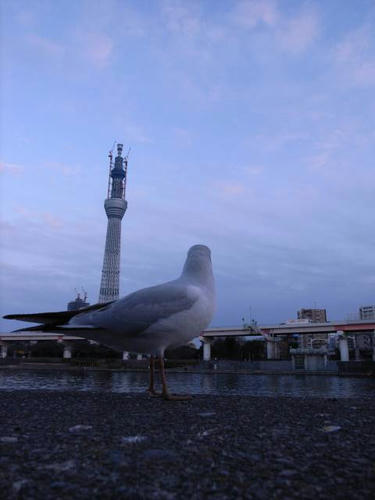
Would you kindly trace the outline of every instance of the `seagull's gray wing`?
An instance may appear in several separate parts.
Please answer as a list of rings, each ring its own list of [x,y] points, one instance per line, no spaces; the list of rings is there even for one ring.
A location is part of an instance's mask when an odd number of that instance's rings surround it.
[[[137,291],[97,311],[87,314],[78,315],[72,320],[71,324],[90,324],[95,327],[104,328],[110,330],[117,330],[121,329],[121,333],[129,337],[137,335],[146,330],[159,320],[164,319],[183,311],[189,310],[199,298],[199,291],[196,287],[177,282],[171,282]]]

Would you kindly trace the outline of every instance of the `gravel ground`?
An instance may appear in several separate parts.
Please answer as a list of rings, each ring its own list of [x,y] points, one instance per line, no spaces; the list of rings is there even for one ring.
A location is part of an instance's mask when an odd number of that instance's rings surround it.
[[[2,391],[0,397],[0,498],[53,499],[119,498],[150,499],[300,498],[374,499],[375,485],[375,399],[320,399],[212,396],[197,396],[186,402],[167,402],[144,395],[83,392],[25,391]]]

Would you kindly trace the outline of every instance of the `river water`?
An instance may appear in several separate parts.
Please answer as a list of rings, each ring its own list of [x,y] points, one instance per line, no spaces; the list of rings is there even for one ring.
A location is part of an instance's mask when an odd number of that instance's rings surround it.
[[[167,378],[171,392],[180,393],[226,395],[277,396],[306,397],[334,397],[338,398],[353,397],[375,397],[375,379],[365,378],[352,378],[333,376],[309,375],[276,375],[232,374],[168,373]],[[37,370],[5,369],[0,371],[0,390],[33,390],[84,391],[107,391],[117,393],[144,392],[148,384],[148,374],[144,372],[76,371],[60,370]]]

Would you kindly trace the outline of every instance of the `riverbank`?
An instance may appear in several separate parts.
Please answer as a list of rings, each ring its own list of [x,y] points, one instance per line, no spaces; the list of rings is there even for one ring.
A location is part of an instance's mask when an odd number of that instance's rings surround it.
[[[229,368],[212,367],[198,366],[197,367],[185,366],[177,368],[166,368],[167,373],[186,373],[209,374],[236,374],[259,375],[314,375],[335,376],[339,375],[338,371],[330,370],[324,370],[315,371],[307,370],[263,369]],[[24,362],[16,364],[0,364],[0,370],[64,370],[75,372],[88,372],[92,371],[117,372],[140,372],[148,373],[149,370],[145,363],[137,367],[135,364],[131,366],[112,367],[107,366],[73,365],[62,362],[59,363]],[[364,375],[350,374],[344,376],[366,376]]]
[[[197,396],[186,402],[167,402],[140,394],[40,391],[2,391],[0,395],[1,434],[0,439],[0,487],[4,498],[166,498],[219,498],[350,498],[363,499],[372,498],[375,485],[375,400],[367,398],[346,399]]]
[[[271,375],[314,375],[356,377],[375,377],[375,362],[370,360],[364,361],[352,361],[344,362],[329,360],[325,368],[317,370],[294,368],[291,360],[236,361],[222,360],[207,361],[197,360],[166,360],[166,368],[169,373],[230,374]],[[12,360],[8,359],[0,360],[0,371],[9,369],[34,370],[66,370],[75,372],[80,371],[139,372],[148,372],[148,359],[138,360],[131,359],[126,361],[106,359],[76,358],[69,360],[34,358]]]
[[[374,378],[374,367],[369,370],[364,369],[359,371],[352,370],[340,371],[338,369],[320,370],[311,370],[274,368],[250,369],[232,366],[228,368],[223,368],[219,365],[213,365],[208,367],[202,363],[195,366],[190,365],[165,369],[168,373],[220,374],[267,375],[308,375],[312,376],[319,375],[324,376],[357,377]],[[148,373],[148,368],[147,363],[143,363],[137,366],[135,362],[132,366],[98,366],[85,363],[79,364],[71,364],[64,362],[57,362],[49,363],[24,361],[16,364],[7,363],[0,364],[0,371],[15,370],[59,370],[75,372],[135,372]]]

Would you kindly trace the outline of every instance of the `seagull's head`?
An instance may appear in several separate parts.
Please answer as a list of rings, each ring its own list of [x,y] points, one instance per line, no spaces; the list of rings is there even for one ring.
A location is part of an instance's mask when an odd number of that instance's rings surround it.
[[[188,252],[188,257],[190,256],[194,256],[203,258],[207,258],[208,257],[211,261],[211,253],[210,249],[206,245],[198,244],[191,247]]]
[[[202,283],[209,284],[207,283],[213,281],[213,277],[211,259],[211,253],[210,249],[206,245],[198,244],[191,247],[188,251],[187,257],[184,265],[183,272],[183,276],[196,280]]]

